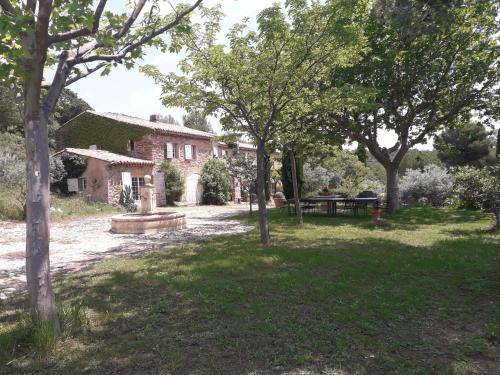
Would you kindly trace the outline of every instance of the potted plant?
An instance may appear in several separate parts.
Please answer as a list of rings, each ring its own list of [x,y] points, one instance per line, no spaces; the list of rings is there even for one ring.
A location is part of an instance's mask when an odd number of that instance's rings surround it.
[[[273,199],[275,206],[275,207],[279,208],[283,207],[286,201],[286,199],[283,193],[279,191],[273,195]]]

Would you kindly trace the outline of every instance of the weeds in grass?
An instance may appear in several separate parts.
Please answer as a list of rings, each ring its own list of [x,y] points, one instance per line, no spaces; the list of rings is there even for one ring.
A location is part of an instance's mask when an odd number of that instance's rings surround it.
[[[61,328],[61,333],[62,337],[70,337],[76,334],[89,327],[90,321],[87,315],[86,306],[80,301],[78,302],[66,303],[62,303],[58,305],[58,317]]]
[[[90,321],[87,314],[87,310],[82,302],[59,303],[57,312],[61,330],[59,338],[55,336],[53,325],[50,321],[35,319],[31,314],[26,311],[19,313],[18,323],[12,331],[0,335],[0,347],[5,348],[11,348],[12,353],[20,349],[25,351],[28,350],[30,355],[44,357],[48,354],[53,352],[56,346],[58,340],[65,339],[81,332],[89,327]],[[3,356],[0,353],[0,361]]]

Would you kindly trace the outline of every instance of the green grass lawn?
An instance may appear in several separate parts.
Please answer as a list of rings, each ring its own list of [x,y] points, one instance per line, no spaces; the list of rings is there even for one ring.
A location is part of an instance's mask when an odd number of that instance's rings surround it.
[[[261,247],[256,231],[243,235],[221,237],[205,242],[165,249],[156,253],[131,259],[111,260],[83,272],[58,278],[55,282],[59,301],[86,305],[88,322],[82,329],[59,342],[51,354],[41,357],[19,332],[19,321],[23,303],[21,298],[0,302],[0,357],[1,373],[78,374],[82,373],[117,374],[356,374],[500,374],[500,300],[500,235],[490,231],[492,219],[482,213],[441,209],[413,208],[405,210],[389,218],[393,226],[387,229],[370,228],[367,218],[332,218],[305,216],[305,227],[298,229],[284,211],[270,210],[272,246]]]

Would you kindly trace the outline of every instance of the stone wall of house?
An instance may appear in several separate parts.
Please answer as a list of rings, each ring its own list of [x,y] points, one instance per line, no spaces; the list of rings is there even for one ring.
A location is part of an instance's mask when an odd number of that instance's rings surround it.
[[[184,193],[180,200],[186,201],[187,179],[194,174],[200,175],[204,164],[210,159],[214,157],[220,157],[231,154],[235,151],[230,147],[224,144],[215,144],[216,148],[214,151],[214,144],[211,139],[189,135],[177,135],[167,134],[160,132],[146,135],[139,140],[134,142],[134,149],[127,153],[133,157],[149,160],[152,160],[155,164],[152,176],[156,180],[157,192],[157,201],[159,206],[166,205],[166,199],[165,194],[161,187],[165,185],[160,180],[164,177],[159,173],[159,169],[164,160],[169,160],[173,165],[177,167],[185,183]],[[167,142],[177,145],[176,157],[169,159],[165,159],[165,146]],[[241,202],[241,188],[236,180],[233,180],[232,199],[235,203]],[[196,159],[185,160],[185,145],[193,145],[196,149]],[[256,150],[243,147],[239,151],[250,154],[256,157]]]
[[[134,157],[151,160],[155,163],[154,174],[157,174],[161,165],[165,160],[169,160],[173,165],[177,167],[185,183],[190,175],[197,174],[201,174],[203,166],[209,159],[213,158],[213,148],[212,141],[207,138],[193,136],[169,135],[163,133],[147,134],[141,140],[134,142],[134,150],[128,154]],[[165,159],[165,146],[167,142],[177,145],[176,157],[169,159]],[[185,145],[193,145],[196,150],[196,157],[190,160],[185,159]],[[158,195],[158,205],[166,205],[166,197]],[[184,193],[180,200],[186,201],[186,194],[187,186],[185,186]]]
[[[110,204],[119,204],[123,188],[122,179],[122,172],[129,172],[131,175],[131,177],[143,177],[147,174],[153,176],[153,166],[149,165],[140,166],[132,165],[108,165],[108,176],[107,187],[108,193],[107,202]]]

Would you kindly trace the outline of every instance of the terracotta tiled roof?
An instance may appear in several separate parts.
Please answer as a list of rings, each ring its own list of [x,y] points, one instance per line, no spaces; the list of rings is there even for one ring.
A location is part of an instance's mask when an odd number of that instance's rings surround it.
[[[120,122],[138,126],[148,128],[154,130],[163,131],[169,133],[184,135],[189,135],[206,138],[213,138],[215,134],[205,132],[189,128],[181,125],[169,124],[161,122],[154,122],[147,120],[127,115],[107,112],[86,111],[85,113],[89,113],[93,115],[108,118]]]
[[[78,148],[66,148],[58,153],[66,152],[76,154],[81,156],[94,158],[108,162],[113,165],[123,164],[146,165],[154,165],[153,161],[135,158],[122,155],[103,150],[82,149]]]
[[[240,149],[252,150],[256,150],[258,148],[252,144],[247,143],[243,143],[239,142],[238,145]]]

